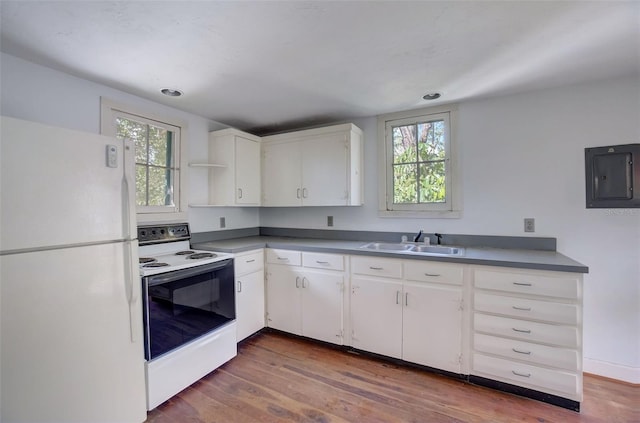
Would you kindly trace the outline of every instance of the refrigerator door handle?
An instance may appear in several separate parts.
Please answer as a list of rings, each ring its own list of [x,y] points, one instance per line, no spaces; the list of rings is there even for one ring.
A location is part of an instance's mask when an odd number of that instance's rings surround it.
[[[132,343],[135,343],[137,339],[136,332],[136,315],[137,317],[136,308],[137,296],[134,282],[138,273],[138,268],[133,264],[132,241],[125,241],[123,246],[124,258],[124,284],[129,313],[130,333],[130,338]]]
[[[131,181],[134,181],[134,151],[133,142],[129,139],[123,139],[123,146],[124,150],[123,159],[122,203],[123,211],[123,235],[125,240],[132,240],[137,238],[137,222],[135,210],[135,181],[133,185],[133,191],[131,188]],[[135,236],[134,229],[136,230]]]

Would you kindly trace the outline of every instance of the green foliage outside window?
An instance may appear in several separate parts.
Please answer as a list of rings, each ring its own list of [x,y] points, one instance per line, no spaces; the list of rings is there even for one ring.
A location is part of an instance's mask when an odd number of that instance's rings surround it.
[[[393,203],[400,204],[441,203],[446,202],[446,175],[445,171],[446,157],[444,131],[444,122],[442,120],[392,127],[393,151]]]
[[[172,153],[173,133],[163,128],[123,118],[116,119],[118,137],[131,139],[135,144],[136,202],[138,206],[170,206],[174,205],[173,196],[173,172]]]

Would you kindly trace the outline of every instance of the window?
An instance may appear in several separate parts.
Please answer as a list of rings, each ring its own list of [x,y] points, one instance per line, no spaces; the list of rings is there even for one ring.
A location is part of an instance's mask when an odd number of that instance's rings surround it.
[[[166,119],[144,116],[139,112],[131,111],[102,99],[102,133],[120,138],[130,138],[135,144],[135,169],[137,214],[139,222],[166,220],[185,220],[186,216],[181,207],[181,181],[181,157],[181,125],[177,123],[168,123]]]
[[[380,194],[380,211],[383,216],[432,217],[459,217],[458,195],[455,158],[453,145],[452,124],[455,120],[455,108],[450,106],[447,108],[425,109],[380,116],[378,120],[381,163]]]

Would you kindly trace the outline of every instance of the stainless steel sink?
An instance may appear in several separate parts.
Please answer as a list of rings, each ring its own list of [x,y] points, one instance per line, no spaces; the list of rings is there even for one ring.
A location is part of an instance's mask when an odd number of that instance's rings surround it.
[[[377,242],[373,242],[364,245],[360,248],[375,250],[390,251],[408,251],[412,250],[415,246],[414,244],[402,243],[395,243]]]
[[[437,254],[452,255],[460,255],[461,249],[457,247],[442,246],[422,245],[417,245],[411,251],[417,252]]]
[[[379,251],[387,251],[413,253],[428,255],[462,255],[465,250],[459,247],[428,245],[416,243],[400,242],[396,243],[386,242],[371,242],[360,247],[360,248]]]

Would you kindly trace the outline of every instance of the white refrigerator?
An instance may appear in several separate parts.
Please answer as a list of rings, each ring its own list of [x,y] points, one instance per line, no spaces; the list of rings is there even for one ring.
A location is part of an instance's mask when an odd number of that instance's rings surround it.
[[[98,135],[52,127],[2,116],[0,144],[0,212],[0,421],[8,423],[21,422],[143,422],[146,418],[143,340],[135,212],[134,154],[132,143]]]

